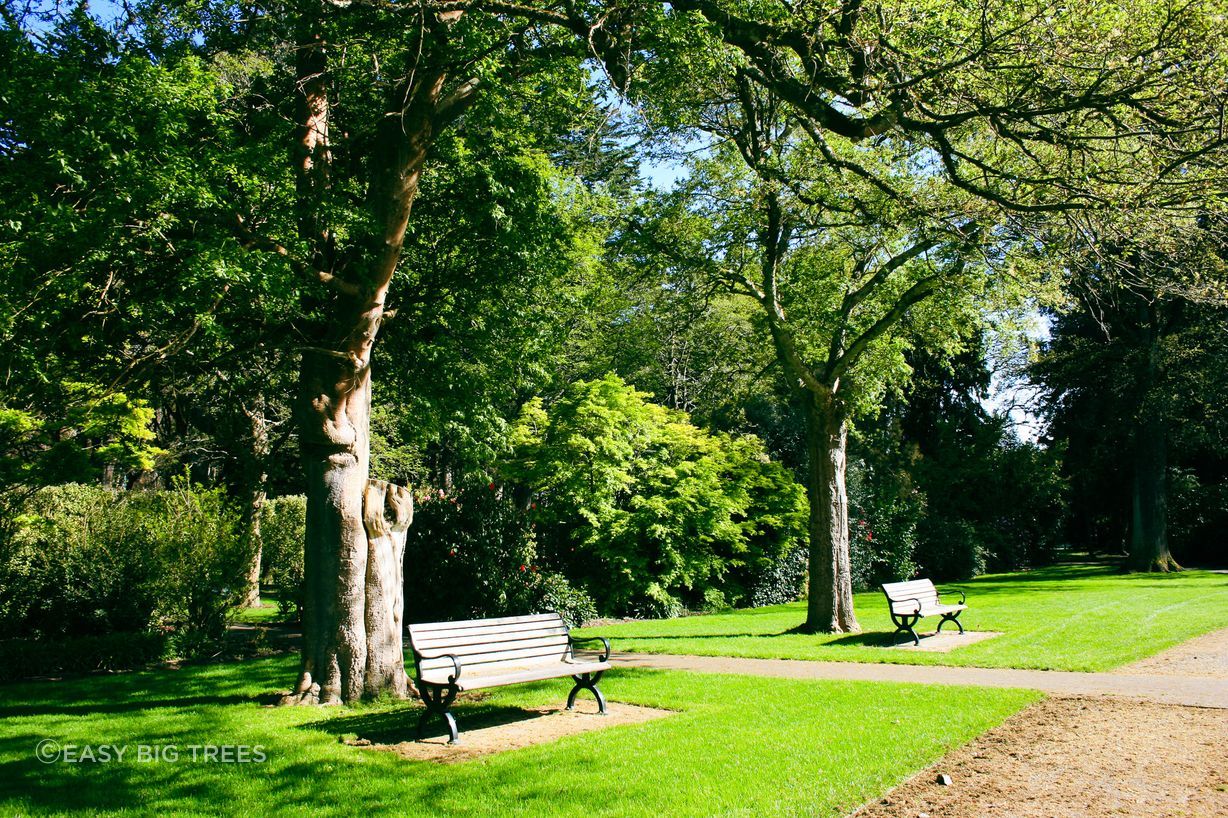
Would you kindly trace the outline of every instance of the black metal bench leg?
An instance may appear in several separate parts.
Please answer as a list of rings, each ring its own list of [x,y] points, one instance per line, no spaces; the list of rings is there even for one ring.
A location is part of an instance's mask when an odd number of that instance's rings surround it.
[[[587,673],[573,676],[575,683],[569,694],[566,709],[570,711],[574,709],[575,700],[578,693],[581,689],[587,689],[592,691],[599,705],[599,713],[603,715],[607,713],[606,702],[603,695],[596,685],[605,671],[598,671],[594,673]]]
[[[425,729],[433,716],[440,716],[444,721],[449,733],[449,744],[456,744],[459,740],[458,728],[454,716],[450,713],[450,708],[459,690],[453,685],[442,686],[432,685],[420,682],[418,686],[426,709],[419,719],[417,727],[417,739],[422,739],[425,734]]]
[[[958,611],[955,615],[947,614],[943,614],[937,628],[937,633],[941,633],[943,625],[947,622],[951,622],[957,625],[960,634],[964,634],[964,629],[962,625],[958,620]]]
[[[896,627],[895,633],[906,633],[910,635],[914,641],[915,646],[919,646],[919,637],[914,628],[920,618],[919,616],[906,614],[898,616],[895,613],[891,614],[892,620]]]

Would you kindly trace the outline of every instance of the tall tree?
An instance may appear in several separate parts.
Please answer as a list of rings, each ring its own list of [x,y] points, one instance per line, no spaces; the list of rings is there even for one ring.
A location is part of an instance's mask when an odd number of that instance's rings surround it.
[[[257,21],[255,38],[241,26],[236,45],[250,52],[260,37],[289,47],[293,57],[291,86],[270,89],[293,97],[293,200],[285,214],[261,208],[258,190],[243,190],[233,225],[243,244],[278,256],[315,285],[300,310],[304,337],[295,410],[306,475],[307,501],[303,666],[291,700],[307,703],[347,702],[384,693],[403,697],[407,691],[401,639],[401,576],[405,531],[413,516],[409,489],[370,478],[371,361],[406,241],[410,215],[437,139],[495,91],[509,104],[527,104],[530,96],[569,98],[590,93],[578,63],[586,54],[613,55],[606,63],[617,68],[619,22],[610,16],[596,23],[573,5],[562,11],[496,2],[346,3],[306,0]],[[211,42],[226,43],[228,31]]]
[[[705,25],[675,30],[677,40],[694,42],[713,37],[703,58],[692,47],[659,69],[657,111],[665,120],[709,130],[711,106],[735,112],[718,125],[762,183],[762,219],[756,237],[761,273],[746,289],[762,304],[777,353],[808,398],[809,426],[824,431],[809,436],[813,537],[809,628],[836,631],[854,629],[847,551],[847,515],[843,489],[844,411],[838,398],[839,383],[867,346],[936,289],[936,279],[916,279],[861,337],[837,328],[825,356],[798,352],[777,287],[780,260],[789,252],[793,229],[780,205],[781,190],[792,187],[822,216],[817,223],[837,223],[848,216],[895,238],[884,257],[870,256],[845,293],[845,306],[858,307],[862,273],[872,289],[907,262],[938,249],[946,236],[1002,238],[998,224],[1070,209],[1106,207],[1122,202],[1179,205],[1196,195],[1207,174],[1190,173],[1189,160],[1225,150],[1220,121],[1225,68],[1216,45],[1223,37],[1215,3],[1136,2],[1075,8],[1048,2],[984,2],[967,5],[849,1],[830,6],[679,0],[671,8]],[[815,152],[814,163],[841,181],[824,180],[825,190],[862,187],[894,204],[902,218],[882,220],[883,208],[865,208],[863,192],[846,197],[816,195],[783,167],[770,167],[771,144],[793,143],[800,132]],[[991,208],[965,221],[954,221],[945,197],[926,197],[901,178],[937,179]],[[687,85],[669,81],[683,70],[699,75]],[[948,270],[963,265],[948,243]],[[914,228],[905,237],[896,232],[901,222]],[[875,160],[876,148],[895,159]]]

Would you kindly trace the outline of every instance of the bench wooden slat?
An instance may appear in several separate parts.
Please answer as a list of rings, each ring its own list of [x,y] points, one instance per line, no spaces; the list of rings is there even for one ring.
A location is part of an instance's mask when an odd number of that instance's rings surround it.
[[[415,644],[423,646],[442,644],[458,644],[516,638],[530,638],[541,635],[551,635],[562,632],[567,633],[567,627],[559,621],[510,626],[496,626],[489,628],[472,628],[444,631],[431,631],[423,633],[411,625],[410,634]]]
[[[452,630],[476,627],[486,627],[550,621],[561,621],[561,617],[556,613],[541,614],[485,619],[446,621],[423,623],[415,623],[409,626],[413,632],[424,634],[429,631],[438,630]]]
[[[513,669],[497,674],[480,674],[469,677],[463,676],[456,684],[459,690],[466,691],[573,675],[579,673],[589,673],[609,670],[612,665],[608,662],[584,662],[571,664],[560,663],[519,669]],[[423,673],[422,680],[436,684],[446,684],[449,673],[434,672]]]
[[[532,648],[551,648],[558,652],[564,652],[569,641],[566,633],[556,633],[531,638],[495,640],[478,642],[448,643],[438,647],[418,646],[421,652],[431,654],[447,653],[462,657],[478,654]]]
[[[464,654],[452,652],[464,668],[475,665],[503,662],[514,662],[529,658],[540,658],[560,661],[566,656],[567,643],[565,637],[563,642],[533,644],[513,649],[501,649],[492,647],[472,650]],[[422,659],[423,668],[436,667],[452,667],[452,660],[445,657],[436,659]]]

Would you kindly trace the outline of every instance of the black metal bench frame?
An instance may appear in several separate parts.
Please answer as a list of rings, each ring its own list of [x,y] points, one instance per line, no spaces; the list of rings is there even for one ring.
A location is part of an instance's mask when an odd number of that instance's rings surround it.
[[[459,732],[455,718],[451,712],[451,707],[460,691],[456,683],[462,674],[462,663],[457,656],[448,653],[432,654],[422,653],[414,649],[413,653],[417,667],[423,659],[434,659],[449,658],[453,664],[453,673],[449,675],[447,685],[423,681],[419,670],[417,684],[425,709],[417,722],[417,739],[424,738],[426,728],[434,717],[442,718],[449,735],[449,744],[456,744],[459,740]],[[594,695],[599,707],[599,715],[607,715],[606,700],[597,686],[605,670],[571,675],[575,683],[568,695],[566,710],[573,711],[577,694],[582,690],[590,690]],[[567,655],[574,658],[574,645],[600,641],[605,649],[596,661],[607,662],[611,654],[610,641],[604,637],[572,637],[569,633]],[[516,682],[508,684],[526,683]]]

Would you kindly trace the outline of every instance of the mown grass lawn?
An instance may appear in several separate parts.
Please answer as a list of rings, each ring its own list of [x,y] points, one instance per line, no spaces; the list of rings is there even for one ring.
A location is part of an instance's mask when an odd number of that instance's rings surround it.
[[[278,598],[274,593],[263,592],[260,607],[252,608],[240,608],[235,613],[235,622],[253,624],[272,624],[281,620]]]
[[[389,753],[354,747],[338,741],[343,735],[375,736],[380,742],[410,738],[417,704],[318,709],[261,706],[257,697],[289,684],[296,666],[291,656],[243,662],[61,681],[0,685],[0,814],[87,813],[91,814],[515,816],[644,815],[839,815],[869,799],[1033,701],[1038,694],[1025,691],[756,679],[734,676],[617,670],[602,684],[611,699],[678,710],[676,715],[643,724],[619,726],[453,765],[404,761]],[[501,689],[482,701],[457,707],[462,729],[481,711],[562,703],[568,685],[559,681]],[[35,758],[35,745],[46,737],[64,744],[129,746],[123,762],[44,764]],[[189,745],[261,745],[265,763],[230,764],[187,761]],[[138,762],[133,757],[140,743],[179,747],[178,763]]]
[[[805,602],[711,615],[615,624],[586,630],[611,637],[615,651],[630,651],[768,658],[1100,671],[1126,664],[1212,630],[1228,626],[1228,575],[1197,571],[1168,574],[1122,574],[1102,565],[1064,565],[1025,572],[984,576],[959,585],[967,592],[970,608],[960,618],[968,630],[1003,632],[1001,636],[943,654],[890,649],[892,629],[884,596],[878,591],[857,594],[854,604],[863,633],[854,635],[812,635],[795,632],[805,619]],[[922,620],[918,631],[932,630],[937,622]]]

